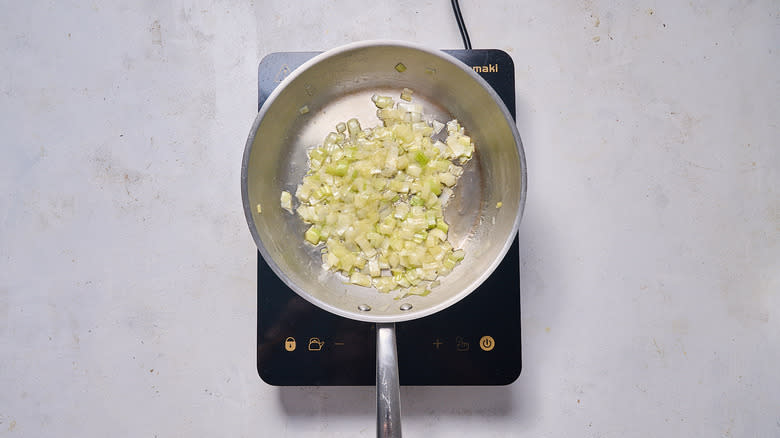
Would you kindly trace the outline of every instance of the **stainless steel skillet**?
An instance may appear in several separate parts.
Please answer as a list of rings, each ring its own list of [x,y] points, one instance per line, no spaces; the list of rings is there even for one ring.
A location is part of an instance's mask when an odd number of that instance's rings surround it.
[[[526,193],[525,159],[519,135],[509,112],[491,87],[467,66],[448,54],[410,43],[391,41],[368,41],[343,46],[314,57],[290,74],[268,98],[258,114],[247,141],[241,171],[241,186],[244,210],[250,231],[262,255],[276,274],[300,296],[325,310],[343,317],[377,323],[377,431],[379,436],[400,436],[400,409],[394,323],[424,317],[453,305],[478,287],[495,269],[512,243],[522,215]],[[445,218],[450,225],[448,237],[454,246],[465,250],[466,258],[427,296],[395,300],[396,294],[380,294],[375,290],[347,284],[344,277],[322,270],[320,250],[303,241],[306,224],[280,207],[279,197],[282,190],[294,192],[306,172],[306,150],[321,142],[337,123],[356,116],[365,127],[378,123],[370,97],[376,93],[397,96],[404,87],[414,90],[414,100],[440,121],[458,119],[476,144],[476,152],[456,187],[453,199],[445,210]]]

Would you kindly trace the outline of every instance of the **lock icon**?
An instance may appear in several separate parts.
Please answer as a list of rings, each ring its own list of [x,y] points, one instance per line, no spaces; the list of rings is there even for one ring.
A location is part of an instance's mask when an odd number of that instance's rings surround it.
[[[290,352],[295,350],[296,348],[296,342],[294,338],[292,337],[287,337],[284,344],[285,350]]]

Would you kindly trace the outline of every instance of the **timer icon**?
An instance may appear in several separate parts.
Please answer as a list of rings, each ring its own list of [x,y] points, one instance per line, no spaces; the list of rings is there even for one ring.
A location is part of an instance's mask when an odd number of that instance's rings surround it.
[[[480,339],[479,344],[480,348],[484,351],[491,351],[495,346],[495,339],[490,336],[484,336]]]

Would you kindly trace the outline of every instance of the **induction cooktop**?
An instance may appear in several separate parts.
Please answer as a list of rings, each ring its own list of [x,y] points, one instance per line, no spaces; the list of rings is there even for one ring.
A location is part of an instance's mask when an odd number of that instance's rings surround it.
[[[521,350],[519,253],[519,243],[517,236],[506,256],[490,277],[478,288],[464,299],[443,311],[420,319],[396,324],[400,385],[506,385],[517,379],[522,369]],[[257,369],[262,380],[271,385],[288,386],[375,385],[376,329],[375,324],[350,320],[328,313],[298,296],[279,279],[258,252],[258,280]],[[511,113],[515,117],[514,63],[507,53],[494,49],[444,50],[480,74],[499,95]],[[266,56],[258,65],[258,110],[278,84],[296,68],[320,52],[275,52]]]

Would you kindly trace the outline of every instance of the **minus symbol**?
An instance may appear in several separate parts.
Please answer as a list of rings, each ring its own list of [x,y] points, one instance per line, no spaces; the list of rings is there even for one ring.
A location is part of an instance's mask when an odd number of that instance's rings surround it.
[[[342,342],[334,342],[334,345],[337,346],[342,346],[345,344]]]

